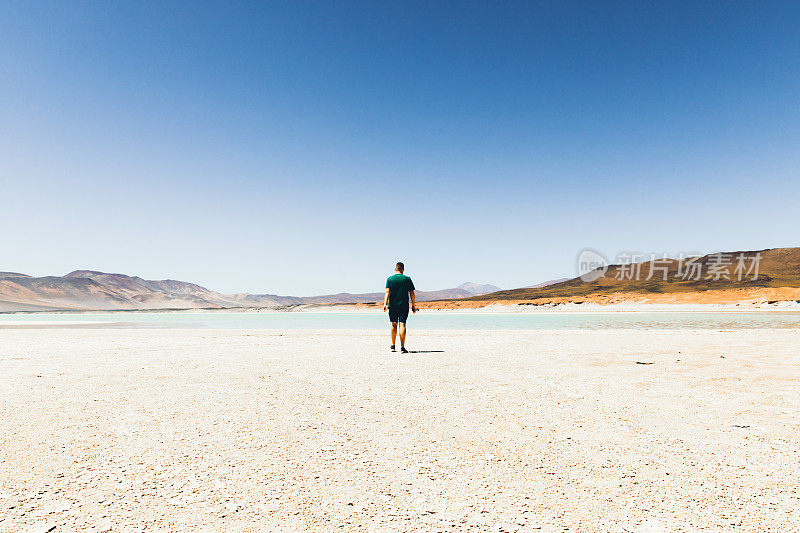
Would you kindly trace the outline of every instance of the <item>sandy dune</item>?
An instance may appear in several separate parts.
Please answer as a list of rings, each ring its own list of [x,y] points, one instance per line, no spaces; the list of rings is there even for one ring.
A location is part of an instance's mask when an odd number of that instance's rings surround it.
[[[0,330],[0,531],[145,531],[757,531],[800,530],[800,331],[679,331],[427,332],[411,336],[410,348],[427,351],[404,356],[387,352],[385,338],[375,333],[90,329]]]

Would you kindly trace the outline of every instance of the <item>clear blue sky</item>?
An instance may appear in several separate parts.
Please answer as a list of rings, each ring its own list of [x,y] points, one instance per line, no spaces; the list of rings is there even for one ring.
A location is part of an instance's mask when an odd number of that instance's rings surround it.
[[[419,289],[442,289],[468,280],[515,287],[573,273],[576,253],[588,245],[611,255],[624,250],[663,252],[736,250],[800,245],[800,4],[796,2],[354,2],[350,3],[254,2],[23,2],[0,3],[0,268],[42,276],[83,268],[194,281],[216,290],[298,294],[380,290],[395,261],[404,260]]]

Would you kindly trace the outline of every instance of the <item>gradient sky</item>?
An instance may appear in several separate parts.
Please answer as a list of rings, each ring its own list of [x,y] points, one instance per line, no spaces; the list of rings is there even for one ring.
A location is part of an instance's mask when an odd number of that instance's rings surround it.
[[[451,287],[468,280],[510,288],[573,274],[576,253],[589,246],[612,256],[623,250],[662,252],[738,250],[800,245],[800,2],[353,2],[349,3],[259,2],[0,2],[0,269],[37,275],[60,274],[82,268],[193,281],[215,290],[303,295],[381,290],[396,260],[404,260],[419,290]]]

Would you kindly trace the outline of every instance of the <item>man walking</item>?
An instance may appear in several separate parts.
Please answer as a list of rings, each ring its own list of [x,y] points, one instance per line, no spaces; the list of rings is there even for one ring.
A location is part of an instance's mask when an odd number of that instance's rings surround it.
[[[391,326],[391,343],[390,350],[394,353],[399,322],[399,332],[401,348],[401,353],[408,353],[405,347],[406,331],[406,323],[409,312],[409,295],[411,300],[411,312],[417,313],[415,302],[415,287],[410,277],[404,275],[404,266],[403,262],[398,262],[395,269],[396,273],[387,279],[383,310],[385,313],[388,309]]]

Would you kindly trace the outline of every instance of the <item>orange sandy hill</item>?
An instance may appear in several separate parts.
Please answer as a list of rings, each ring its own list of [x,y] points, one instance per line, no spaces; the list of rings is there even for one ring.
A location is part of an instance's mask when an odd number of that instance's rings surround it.
[[[540,305],[571,302],[576,303],[591,302],[601,304],[630,302],[665,303],[769,303],[792,300],[800,301],[800,248],[780,248],[756,251],[730,252],[693,258],[694,267],[690,267],[685,259],[682,263],[676,259],[649,261],[628,265],[611,265],[603,276],[591,282],[585,282],[578,277],[544,287],[506,290],[464,299],[423,303],[420,307],[435,308],[462,308],[481,307],[495,303],[506,304]],[[758,273],[747,272],[758,256]],[[696,270],[689,272],[690,268],[699,269],[699,280]],[[740,267],[740,256],[744,262]],[[652,268],[653,276],[648,280]]]

